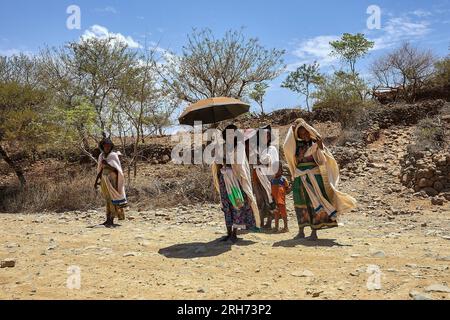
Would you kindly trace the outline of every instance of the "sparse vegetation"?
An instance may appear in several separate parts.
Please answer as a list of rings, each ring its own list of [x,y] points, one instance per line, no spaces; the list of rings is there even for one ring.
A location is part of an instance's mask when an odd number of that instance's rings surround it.
[[[419,121],[416,128],[414,133],[415,139],[415,143],[410,147],[416,150],[437,150],[441,149],[444,145],[445,141],[445,129],[438,116],[433,118],[426,118]]]

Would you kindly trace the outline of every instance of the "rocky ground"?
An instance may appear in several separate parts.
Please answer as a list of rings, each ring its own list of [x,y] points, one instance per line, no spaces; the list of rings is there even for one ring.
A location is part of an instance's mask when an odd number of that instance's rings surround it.
[[[291,194],[288,201],[290,232],[282,234],[264,233],[241,234],[242,240],[236,245],[217,242],[224,232],[223,220],[219,205],[184,206],[148,211],[128,211],[126,219],[115,229],[94,226],[103,220],[102,211],[74,212],[26,215],[22,214],[2,214],[0,234],[0,299],[262,299],[450,299],[450,202],[434,206],[429,199],[419,197],[399,183],[399,163],[411,138],[411,127],[394,127],[388,130],[383,130],[379,139],[360,152],[359,158],[343,170],[342,189],[356,197],[359,202],[359,208],[339,218],[341,227],[319,232],[319,241],[295,240],[296,227]],[[80,276],[80,288],[69,289],[77,286],[77,269]]]

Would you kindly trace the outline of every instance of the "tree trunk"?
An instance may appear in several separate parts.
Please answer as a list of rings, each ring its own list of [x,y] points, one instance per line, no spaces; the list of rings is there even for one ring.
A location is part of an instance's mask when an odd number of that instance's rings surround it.
[[[309,99],[309,84],[307,84],[306,93],[306,103],[308,112],[310,112]]]
[[[0,157],[4,159],[8,164],[15,172],[19,180],[21,188],[23,188],[26,184],[26,180],[24,176],[22,168],[11,159],[1,145],[0,146]]]

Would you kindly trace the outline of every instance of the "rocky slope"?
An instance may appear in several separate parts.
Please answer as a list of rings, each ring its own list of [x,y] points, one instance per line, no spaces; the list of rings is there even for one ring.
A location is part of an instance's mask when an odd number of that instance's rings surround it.
[[[358,208],[340,218],[340,227],[319,233],[320,241],[294,240],[296,227],[291,194],[288,200],[290,232],[283,234],[260,233],[241,234],[242,241],[234,246],[216,241],[225,232],[219,204],[192,205],[154,210],[129,211],[121,226],[113,229],[101,227],[89,228],[104,219],[102,209],[83,212],[67,212],[62,214],[16,215],[1,214],[0,260],[4,261],[0,270],[0,299],[190,299],[450,299],[450,210],[448,202],[436,206],[427,198],[422,198],[400,183],[400,163],[412,138],[412,127],[400,125],[380,130],[378,140],[366,146],[347,145],[356,155],[342,170],[342,189],[356,197],[359,203]],[[80,289],[68,289],[67,284],[73,270],[80,270]]]

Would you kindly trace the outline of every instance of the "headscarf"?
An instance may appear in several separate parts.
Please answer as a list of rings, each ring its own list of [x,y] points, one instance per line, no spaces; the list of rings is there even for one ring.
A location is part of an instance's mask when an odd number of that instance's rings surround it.
[[[111,145],[111,148],[109,152],[112,152],[115,146],[111,139],[108,137],[106,138],[105,136],[99,143],[99,149],[104,153],[105,153],[104,149],[104,145],[108,144]]]

